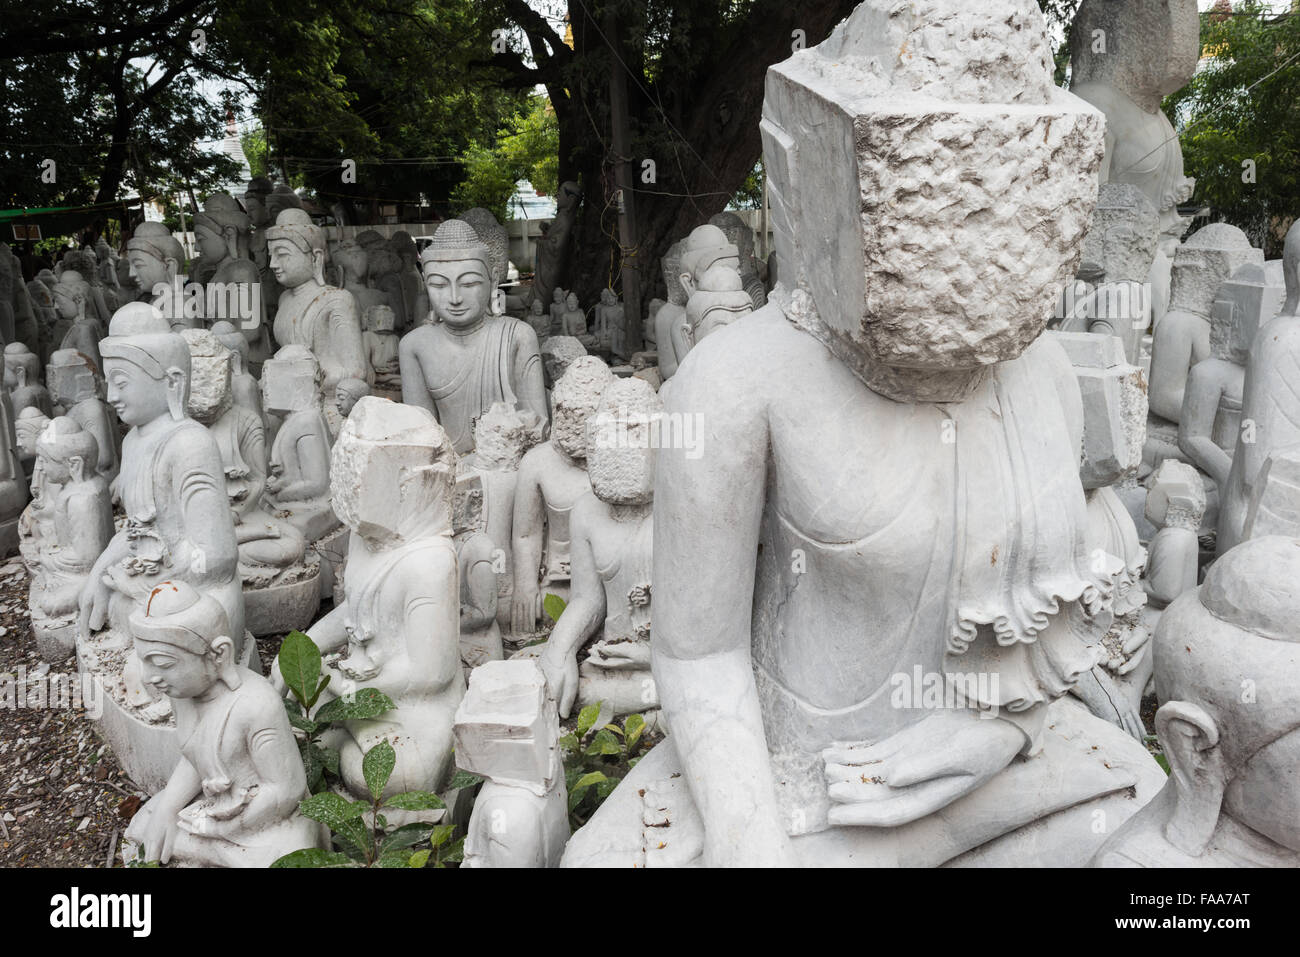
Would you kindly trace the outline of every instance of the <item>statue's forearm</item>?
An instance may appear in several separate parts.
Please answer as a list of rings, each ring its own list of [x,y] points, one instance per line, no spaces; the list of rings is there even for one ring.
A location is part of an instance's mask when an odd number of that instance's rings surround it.
[[[707,848],[749,848],[754,841],[788,842],[776,799],[757,691],[747,651],[738,649],[693,659],[672,658],[655,647],[652,651],[652,668],[663,709],[685,774],[705,824]]]

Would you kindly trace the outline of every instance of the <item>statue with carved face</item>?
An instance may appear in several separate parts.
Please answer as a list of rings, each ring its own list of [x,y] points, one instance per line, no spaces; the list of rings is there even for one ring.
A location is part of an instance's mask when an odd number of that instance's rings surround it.
[[[294,344],[306,346],[317,357],[323,373],[322,398],[331,400],[338,381],[347,378],[364,378],[366,367],[356,300],[347,292],[324,283],[325,239],[323,229],[312,224],[305,211],[290,208],[281,213],[275,226],[266,231],[272,272],[285,290],[281,295],[274,326],[274,336],[279,346]]]
[[[467,223],[451,219],[440,226],[422,256],[425,280],[434,319],[404,336],[398,349],[403,402],[432,412],[447,431],[459,455],[473,450],[473,421],[499,401],[532,411],[544,419],[549,418],[537,337],[529,325],[504,315],[504,295],[500,292],[492,252]]]

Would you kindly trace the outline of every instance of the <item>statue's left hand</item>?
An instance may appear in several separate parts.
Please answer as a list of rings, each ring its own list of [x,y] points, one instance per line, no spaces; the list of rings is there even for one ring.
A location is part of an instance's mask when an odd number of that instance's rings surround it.
[[[822,751],[831,806],[828,817],[831,824],[892,827],[922,818],[981,786],[1005,767],[1024,746],[1024,735],[1016,725],[998,718],[982,718],[971,709],[937,710],[885,740],[871,746],[837,745]]]

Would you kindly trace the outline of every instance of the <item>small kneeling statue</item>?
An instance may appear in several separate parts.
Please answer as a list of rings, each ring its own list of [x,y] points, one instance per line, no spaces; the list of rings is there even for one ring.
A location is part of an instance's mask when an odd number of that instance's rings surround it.
[[[227,616],[220,602],[183,582],[166,581],[153,588],[148,600],[130,616],[129,625],[145,681],[171,699],[183,755],[164,789],[135,815],[124,836],[140,846],[126,856],[193,866],[261,867],[296,849],[320,845],[319,827],[298,813],[298,804],[308,793],[304,770],[280,697],[265,678],[237,664]]]

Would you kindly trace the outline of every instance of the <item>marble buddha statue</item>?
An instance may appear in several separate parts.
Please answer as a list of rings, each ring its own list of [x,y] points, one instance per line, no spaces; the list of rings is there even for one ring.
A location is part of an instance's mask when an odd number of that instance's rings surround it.
[[[371,290],[378,293],[382,298],[372,304],[387,305],[394,314],[394,327],[408,328],[411,324],[408,319],[407,310],[402,281],[403,266],[400,256],[392,250],[389,244],[386,242],[370,248],[367,253],[368,270],[367,283]],[[359,310],[363,316],[369,307],[363,307]]]
[[[1236,437],[1232,465],[1220,503],[1217,545],[1220,554],[1235,546],[1242,538],[1250,503],[1257,492],[1264,464],[1274,452],[1300,443],[1300,225],[1300,221],[1291,226],[1285,238],[1283,253],[1285,300],[1276,317],[1267,321],[1251,345],[1245,373],[1241,414],[1242,421],[1254,424],[1249,435],[1243,428]]]
[[[588,327],[586,313],[579,304],[577,294],[570,292],[565,296],[564,310],[561,314],[559,334],[574,337],[582,340],[588,338]],[[595,341],[592,341],[592,346],[596,345]]]
[[[52,338],[58,349],[70,348],[80,351],[93,361],[98,369],[103,369],[98,346],[102,331],[96,318],[86,310],[90,296],[90,287],[79,272],[73,269],[64,269],[56,284],[53,297],[59,320],[52,331]]]
[[[642,758],[565,848],[564,866],[646,864],[903,866],[1085,864],[1103,840],[1087,824],[1102,812],[1112,829],[1146,803],[1165,778],[1141,744],[1071,701],[1067,692],[1096,661],[1096,646],[1111,621],[1111,582],[1089,555],[1086,498],[1079,478],[1082,400],[1067,356],[1043,331],[1063,282],[1073,276],[1095,196],[1106,128],[1102,114],[1054,84],[1046,25],[1033,0],[866,0],[821,43],[768,68],[761,126],[781,280],[763,308],[707,336],[675,373],[666,420],[700,422],[698,441],[665,441],[656,452],[651,670],[670,735]]]
[[[263,366],[262,389],[267,410],[282,420],[271,446],[265,500],[276,514],[293,524],[308,542],[314,542],[341,526],[330,505],[330,457],[332,438],[323,414],[318,390],[319,366],[313,354],[303,346],[285,346]]]
[[[1185,86],[1195,72],[1199,56],[1199,17],[1195,0],[1159,0],[1155,2],[1085,0],[1077,13],[1071,43],[1071,91],[1104,112],[1107,118],[1106,146],[1099,181],[1126,183],[1139,187],[1161,214],[1161,233],[1179,227],[1178,204],[1189,200],[1194,181],[1183,175],[1183,157],[1177,135],[1161,108],[1162,99]],[[1104,44],[1096,44],[1096,30],[1103,30]]]
[[[456,712],[454,731],[457,767],[487,779],[477,795],[467,829],[463,867],[475,868],[544,868],[557,866],[570,834],[564,769],[558,744],[560,727],[554,702],[548,699],[544,678],[534,661],[487,662],[471,675],[468,690]]]
[[[29,500],[29,481],[21,460],[12,402],[7,390],[0,389],[0,556],[6,556],[17,552],[19,541],[19,521],[22,513]]]
[[[348,548],[345,600],[311,626],[309,634],[328,659],[333,679],[322,701],[367,686],[387,694],[397,707],[373,720],[349,721],[329,733],[327,742],[339,748],[341,775],[348,790],[358,797],[369,794],[362,771],[362,756],[380,740],[389,740],[396,752],[396,766],[384,793],[442,789],[452,772],[452,728],[456,709],[466,691],[458,647],[457,559],[452,539],[452,504],[456,457],[448,437],[429,411],[368,395],[360,400],[345,424],[331,455],[331,488],[335,512],[351,532]]]
[[[293,344],[305,346],[314,353],[322,369],[322,398],[327,401],[333,396],[335,385],[343,378],[364,378],[366,365],[362,348],[359,318],[354,297],[344,290],[325,285],[323,277],[326,244],[323,228],[314,225],[304,210],[291,208],[280,213],[276,225],[266,230],[271,270],[283,288],[274,323],[274,338],[280,347]]]
[[[185,254],[181,245],[162,223],[146,222],[137,226],[127,244],[127,259],[130,264],[130,275],[139,287],[138,299],[159,306],[167,303],[172,307],[166,317],[171,325],[180,329],[188,324],[183,314],[175,308],[177,297],[172,294],[185,262]]]
[[[338,271],[337,279],[340,287],[350,293],[355,301],[357,315],[362,316],[369,307],[379,305],[390,305],[388,297],[385,293],[368,285],[369,265],[369,256],[366,249],[354,240],[343,240],[330,254],[330,259]]]
[[[431,411],[449,434],[458,455],[473,450],[472,422],[497,402],[506,402],[549,418],[536,335],[528,325],[502,314],[503,296],[498,288],[492,253],[467,223],[450,219],[441,225],[421,258],[434,321],[425,323],[402,337],[398,353],[404,403]]]
[[[681,282],[681,260],[685,245],[684,239],[672,244],[661,260],[661,268],[666,286],[668,299],[656,314],[654,339],[658,353],[658,362],[661,375],[665,381],[674,375],[681,358],[676,353],[674,333],[686,320],[685,308],[687,300],[687,293]],[[677,334],[679,341],[682,334],[678,330]]]
[[[561,288],[557,287],[552,292],[552,300],[548,307],[551,318],[551,329],[558,334],[562,325],[562,318],[567,306],[567,292]]]
[[[210,324],[222,319],[237,325],[248,345],[249,360],[257,369],[270,352],[269,327],[262,290],[262,273],[251,257],[249,243],[253,221],[236,200],[227,193],[215,193],[205,199],[204,210],[194,216],[194,229],[203,260],[210,274],[200,280],[209,290],[205,290],[205,316]],[[222,303],[209,292],[210,284],[248,286],[249,294],[240,296],[237,306],[250,305],[250,315],[237,315],[230,296]]]
[[[419,264],[419,253],[413,238],[407,231],[400,230],[393,233],[389,241],[390,249],[398,255],[401,265],[399,277],[404,305],[403,315],[406,323],[398,327],[397,331],[402,334],[423,322],[429,310],[429,304]]]
[[[48,417],[53,415],[51,399],[48,390],[40,382],[40,360],[23,342],[14,342],[4,346],[4,384],[10,395],[16,416],[25,408],[35,407]]]
[[[502,631],[510,630],[514,586],[513,555],[513,514],[520,467],[523,456],[543,438],[544,424],[534,413],[517,409],[504,403],[496,403],[475,422],[475,451],[458,459],[458,474],[475,477],[481,490],[479,515],[483,532],[491,542],[490,557],[496,585],[497,621]]]
[[[1106,183],[1100,187],[1097,205],[1092,215],[1085,239],[1080,274],[1093,269],[1100,277],[1090,309],[1081,309],[1075,316],[1067,316],[1060,329],[1067,332],[1090,332],[1115,336],[1121,339],[1127,361],[1136,365],[1140,360],[1142,338],[1152,322],[1152,304],[1144,287],[1157,250],[1159,218],[1157,209],[1139,188],[1125,183]]]
[[[130,860],[203,867],[266,867],[291,851],[324,845],[322,828],[299,812],[299,803],[310,794],[297,744],[280,696],[264,676],[238,664],[233,630],[223,603],[185,582],[160,582],[128,620],[134,651],[141,663],[145,680],[172,702],[182,754],[164,789],[139,808],[124,835],[133,846],[126,856]]]
[[[95,469],[99,451],[94,437],[71,418],[61,417],[45,422],[36,440],[31,499],[20,524],[21,550],[31,578],[29,597],[33,629],[39,649],[48,661],[60,661],[74,650],[78,601],[90,571],[115,532],[108,483]]]
[[[1253,264],[1240,267],[1221,287],[1212,309],[1210,328],[1210,355],[1194,365],[1188,375],[1179,425],[1178,444],[1183,455],[1211,478],[1216,493],[1227,485],[1238,438],[1243,429],[1243,395],[1246,365],[1252,344],[1263,325],[1267,324],[1281,304],[1281,290],[1266,285],[1263,267]]]
[[[498,618],[499,607],[498,568],[501,564],[501,554],[486,530],[485,499],[482,477],[461,458],[457,463],[457,479],[454,496],[452,528],[458,563],[460,657],[468,677],[474,669],[489,661],[500,660],[504,657],[502,634]]]
[[[191,385],[187,409],[192,418],[207,427],[217,444],[223,462],[226,493],[234,519],[238,553],[238,571],[244,589],[245,627],[255,635],[277,634],[306,624],[309,618],[295,620],[294,611],[308,616],[316,610],[309,597],[299,601],[308,608],[286,609],[287,591],[303,591],[310,596],[319,596],[319,581],[299,589],[289,588],[319,574],[307,566],[305,555],[307,541],[294,525],[272,514],[262,503],[268,476],[265,426],[260,415],[234,403],[231,388],[231,353],[209,330],[195,329],[182,331],[191,351]]]
[[[211,332],[230,353],[232,398],[235,404],[252,412],[265,422],[265,417],[262,406],[261,388],[257,378],[249,371],[249,346],[247,338],[230,322],[222,320],[211,325]]]
[[[639,378],[614,379],[605,389],[596,412],[588,421],[586,459],[592,494],[575,504],[570,519],[570,600],[546,643],[540,662],[562,717],[568,717],[573,708],[603,701],[615,714],[639,713],[659,706],[650,666],[655,442],[651,441],[664,406],[651,386]],[[583,656],[579,651],[594,637],[598,638]]]
[[[752,309],[761,308],[766,302],[766,290],[759,274],[759,264],[754,252],[754,230],[735,212],[725,211],[711,216],[709,223],[723,230],[729,243],[737,247],[739,262],[739,270],[744,290],[750,295]]]
[[[54,329],[60,318],[55,306],[52,289],[39,279],[34,279],[27,284],[29,296],[37,322],[37,344],[34,350],[44,364],[51,352],[57,348],[59,343],[53,340]]]
[[[544,595],[554,593],[567,600],[570,571],[571,512],[579,501],[590,494],[590,482],[585,468],[587,420],[596,412],[602,394],[613,377],[605,363],[594,355],[577,358],[553,389],[550,439],[530,449],[520,462],[515,494],[512,530],[514,582],[511,632],[517,637],[534,632],[542,619]]]
[[[368,363],[366,380],[370,387],[400,392],[399,338],[396,332],[396,316],[391,308],[382,304],[369,307],[363,314],[363,347]]]
[[[1189,237],[1176,251],[1173,266],[1169,310],[1156,327],[1153,339],[1149,381],[1151,414],[1145,457],[1148,467],[1153,467],[1166,457],[1181,458],[1176,442],[1177,426],[1181,417],[1188,375],[1192,367],[1210,355],[1211,312],[1219,286],[1239,268],[1249,263],[1263,265],[1263,251],[1251,247],[1249,240],[1240,229],[1225,223],[1215,223],[1203,227]]]
[[[11,303],[13,314],[12,336],[4,342],[21,342],[34,352],[39,351],[41,329],[37,310],[29,284],[25,282],[22,263],[5,242],[0,254],[6,257],[10,265],[12,278],[11,296],[5,295],[10,291],[4,288],[6,280],[0,277],[0,297]],[[0,318],[0,327],[4,323]]]
[[[1151,475],[1144,509],[1146,518],[1157,530],[1151,540],[1142,583],[1152,609],[1161,611],[1182,594],[1196,587],[1199,576],[1199,549],[1198,534],[1207,504],[1203,478],[1193,465],[1168,458]]]
[[[97,559],[79,599],[78,643],[88,642],[106,627],[116,634],[106,640],[115,648],[121,644],[114,639],[128,634],[127,619],[161,581],[185,581],[217,600],[226,612],[237,655],[243,651],[244,608],[241,584],[237,573],[238,553],[234,520],[227,495],[224,463],[216,441],[208,429],[188,415],[191,364],[190,349],[184,337],[171,331],[170,322],[149,303],[132,303],[117,311],[102,345],[109,403],[130,430],[122,442],[121,470],[114,487],[127,519]],[[138,662],[127,661],[138,675]]]
[[[624,330],[623,325],[625,321],[624,308],[613,289],[605,288],[600,291],[600,300],[593,310],[593,326],[592,333],[599,347],[608,350],[615,355],[626,356],[626,351],[623,346]]]
[[[350,414],[359,399],[372,393],[370,386],[364,379],[350,377],[339,381],[336,386],[333,404],[326,407],[326,417],[332,434],[337,435],[342,423]]]
[[[578,210],[583,194],[577,182],[566,181],[560,184],[556,197],[557,212],[550,225],[543,228],[543,236],[536,247],[536,266],[533,290],[534,296],[548,303],[554,289],[567,280],[568,262],[572,247],[574,227]]]
[[[530,304],[526,320],[533,329],[540,343],[544,343],[546,339],[550,336],[551,324],[550,314],[544,307],[542,302],[534,297]]]
[[[74,420],[95,439],[97,448],[96,471],[111,485],[117,479],[120,467],[122,443],[117,414],[102,397],[102,377],[89,358],[75,350],[58,350],[51,355],[46,371],[47,383],[58,412]]]
[[[1181,595],[1163,614],[1155,635],[1156,730],[1171,770],[1161,793],[1115,831],[1094,857],[1094,867],[1300,867],[1300,792],[1284,783],[1293,781],[1300,770],[1300,597],[1293,584],[1300,579],[1300,539],[1267,535],[1237,545],[1217,559],[1200,587]]]
[[[679,280],[686,296],[686,305],[682,319],[666,329],[676,362],[680,364],[702,335],[752,310],[752,302],[744,292],[739,273],[739,254],[737,248],[727,241],[727,235],[716,226],[706,224],[693,230],[685,241],[682,251]],[[705,324],[705,314],[713,313],[709,322]],[[691,300],[697,300],[692,311]]]

